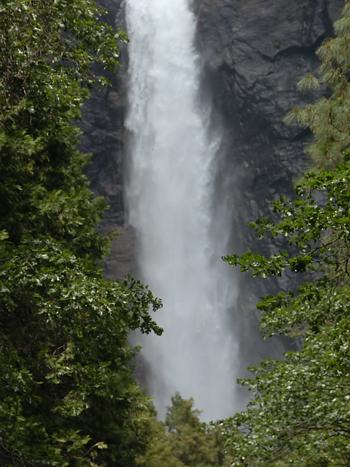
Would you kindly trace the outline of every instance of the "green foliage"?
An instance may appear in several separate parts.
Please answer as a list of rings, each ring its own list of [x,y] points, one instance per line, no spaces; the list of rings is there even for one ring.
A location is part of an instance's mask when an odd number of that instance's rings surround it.
[[[148,400],[134,381],[131,364],[135,351],[127,342],[130,331],[138,329],[145,333],[161,331],[149,315],[161,306],[147,288],[132,279],[118,283],[104,280],[99,265],[108,246],[108,240],[97,233],[96,226],[104,210],[104,201],[95,198],[82,171],[89,158],[78,151],[80,132],[74,123],[80,118],[81,107],[94,83],[105,83],[104,77],[92,73],[92,65],[97,63],[102,71],[114,69],[118,62],[118,40],[124,39],[101,20],[102,11],[90,0],[3,0],[0,6],[0,164],[0,463],[4,466],[133,466],[149,445],[154,414]]]
[[[147,442],[142,437],[142,412],[147,412],[147,402],[133,380],[129,363],[135,351],[128,346],[128,331],[139,328],[144,332],[160,331],[151,320],[148,311],[150,306],[157,310],[159,304],[142,285],[134,281],[119,283],[104,280],[100,271],[52,241],[28,241],[15,248],[3,242],[0,251],[1,268],[0,275],[1,301],[0,330],[1,360],[0,415],[1,458],[4,463],[7,458],[10,465],[22,462],[37,465],[93,465],[129,465],[131,454],[127,451],[133,449],[133,457]]]
[[[327,40],[318,50],[318,56],[321,61],[320,74],[318,78],[309,74],[303,79],[299,85],[301,89],[305,90],[317,88],[321,85],[327,86],[331,92],[331,97],[320,98],[317,102],[301,108],[295,108],[286,118],[286,122],[295,122],[305,127],[310,128],[314,135],[315,139],[314,143],[309,146],[308,152],[317,164],[322,167],[328,167],[338,163],[349,153],[350,141],[350,111],[349,107],[350,91],[349,77],[350,55],[349,51],[350,35],[350,5],[347,0],[342,16],[335,24],[336,37]]]
[[[348,76],[350,40],[350,3],[347,1],[342,18],[336,24],[337,37],[327,41],[319,50],[321,65],[319,82],[328,85],[331,91],[328,98],[322,98],[313,104],[293,112],[293,118],[313,131],[314,139],[308,150],[317,164],[297,186],[295,199],[279,199],[274,204],[275,219],[260,219],[252,225],[260,238],[268,236],[276,239],[282,247],[269,257],[249,252],[241,256],[235,255],[226,258],[227,262],[260,277],[281,276],[287,273],[303,273],[298,290],[285,290],[276,295],[263,298],[258,305],[262,313],[262,329],[266,335],[283,334],[299,338],[300,350],[287,353],[282,361],[267,361],[252,369],[253,377],[242,381],[252,392],[253,397],[246,411],[225,422],[226,448],[233,460],[231,465],[244,466],[333,466],[350,465],[350,346],[349,342],[350,320],[350,161],[349,153],[350,87]],[[306,89],[317,86],[316,78],[308,76],[301,85]]]
[[[165,424],[171,437],[172,451],[175,457],[179,459],[185,466],[203,467],[216,466],[220,465],[216,443],[215,433],[204,423],[199,420],[200,411],[193,409],[193,400],[183,400],[178,393],[172,399],[172,406],[168,409]]]
[[[71,122],[80,117],[80,109],[89,94],[89,89],[96,82],[100,82],[103,78],[92,73],[91,66],[96,62],[106,69],[112,69],[118,63],[118,49],[116,41],[122,37],[99,19],[103,12],[97,8],[93,0],[35,0],[5,0],[0,7],[0,47],[3,52],[0,58],[0,104],[2,111],[0,117],[0,196],[2,200],[0,211],[0,227],[8,231],[13,241],[19,242],[24,234],[50,235],[90,254],[94,251],[99,258],[106,250],[106,242],[95,233],[95,227],[103,209],[103,202],[93,197],[82,169],[89,159],[77,150],[80,132]]]
[[[150,432],[151,441],[144,455],[140,456],[138,459],[137,465],[141,467],[184,467],[184,464],[174,455],[172,447],[172,439],[169,435],[164,424],[154,419],[152,420]]]
[[[140,461],[140,466],[149,467],[218,467],[224,465],[223,461],[222,448],[218,431],[216,427],[200,421],[199,417],[200,412],[193,408],[193,400],[184,400],[178,393],[172,399],[172,404],[169,408],[164,423],[160,422],[155,422],[153,429],[153,441],[146,455]]]

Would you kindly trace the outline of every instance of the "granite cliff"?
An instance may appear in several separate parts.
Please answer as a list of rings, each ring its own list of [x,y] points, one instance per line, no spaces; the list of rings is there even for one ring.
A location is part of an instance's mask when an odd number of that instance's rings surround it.
[[[203,63],[203,82],[210,95],[214,105],[213,119],[223,127],[225,172],[233,174],[232,199],[235,216],[233,231],[234,248],[238,250],[257,246],[254,235],[246,226],[249,221],[266,212],[269,201],[281,193],[290,194],[294,180],[308,164],[303,149],[309,137],[307,132],[283,125],[283,118],[291,107],[307,102],[310,96],[302,95],[297,88],[298,80],[308,72],[316,69],[318,61],[315,52],[324,39],[333,33],[332,23],[337,18],[344,2],[340,0],[194,0],[194,6],[198,19],[198,45]],[[85,108],[83,148],[95,154],[89,172],[93,188],[97,194],[105,196],[110,207],[101,228],[108,229],[119,228],[120,234],[113,243],[112,252],[106,263],[106,274],[110,277],[120,277],[129,272],[135,273],[135,234],[126,221],[123,194],[123,179],[127,164],[126,140],[128,136],[124,128],[127,100],[126,92],[127,74],[127,51],[123,49],[121,67],[118,77],[112,77],[113,87],[106,91],[97,91]],[[258,338],[257,317],[244,311],[247,309],[254,310],[255,298],[276,285],[270,283],[254,282],[242,276],[241,290],[239,335],[242,343],[242,366],[266,353],[271,353],[271,347],[265,347]],[[123,28],[123,2],[119,0],[101,0],[101,4],[109,10],[108,20]],[[281,347],[278,342],[272,346]]]

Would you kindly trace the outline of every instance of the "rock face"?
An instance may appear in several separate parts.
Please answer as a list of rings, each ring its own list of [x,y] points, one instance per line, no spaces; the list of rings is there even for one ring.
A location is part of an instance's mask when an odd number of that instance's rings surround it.
[[[251,230],[247,228],[247,223],[268,212],[269,201],[281,194],[292,194],[293,180],[309,165],[304,153],[304,147],[310,135],[299,128],[286,126],[282,119],[293,106],[304,104],[316,96],[302,95],[297,88],[297,83],[305,74],[316,69],[318,64],[316,51],[326,37],[333,35],[333,22],[339,16],[344,0],[197,0],[194,5],[198,18],[198,41],[216,111],[221,117],[225,127],[226,141],[226,171],[236,174],[232,197],[236,216],[234,228],[234,249],[259,248],[266,251],[271,245],[260,246]],[[254,280],[241,276],[241,288],[239,323],[243,365],[265,354],[279,352],[281,341],[272,343],[272,347],[261,344],[256,321],[248,311],[254,310],[256,299],[293,279],[287,276],[279,284]]]
[[[261,202],[265,203],[277,193],[290,192],[293,178],[307,163],[303,155],[303,147],[307,139],[307,134],[299,129],[287,127],[283,124],[283,118],[293,106],[302,104],[308,99],[297,90],[297,83],[306,73],[315,69],[318,63],[315,52],[324,39],[333,33],[332,24],[340,10],[344,0],[203,0],[197,2],[196,7],[199,20],[199,41],[203,59],[209,75],[215,103],[226,124],[226,133],[232,142],[229,160],[240,174],[240,191],[245,208],[240,214],[243,220],[251,215],[256,216],[261,208]]]
[[[323,40],[333,33],[332,23],[339,15],[345,0],[194,0],[193,6],[198,17],[198,44],[203,62],[205,84],[213,100],[216,116],[224,127],[225,139],[225,172],[233,174],[235,180],[232,196],[235,211],[234,238],[236,250],[256,247],[256,239],[246,226],[249,221],[266,212],[270,200],[282,193],[291,194],[293,181],[308,163],[303,153],[303,148],[309,137],[308,133],[297,128],[285,127],[282,119],[293,106],[305,103],[311,96],[303,96],[296,88],[300,78],[317,67],[316,50]],[[105,196],[110,207],[102,226],[105,230],[118,227],[122,234],[114,241],[111,254],[106,263],[106,275],[119,278],[129,272],[135,272],[135,236],[126,219],[123,195],[123,176],[127,162],[125,147],[127,135],[123,127],[126,111],[127,56],[124,50],[119,78],[112,77],[113,89],[95,93],[85,109],[83,148],[95,154],[89,172],[93,189],[99,194]],[[264,347],[258,343],[257,319],[253,314],[245,313],[245,309],[254,309],[256,298],[275,285],[253,282],[243,277],[241,287],[240,337],[242,341],[242,365],[265,353]],[[123,2],[119,0],[104,0],[100,3],[109,10],[108,20],[112,22],[117,18],[117,24],[123,27]]]
[[[127,69],[127,60],[125,46],[121,45],[121,64],[117,76],[107,75],[112,83],[112,88],[96,90],[84,108],[82,126],[83,130],[82,149],[93,154],[92,162],[88,168],[88,175],[91,181],[92,188],[96,194],[105,198],[108,208],[101,226],[102,231],[116,231],[117,235],[112,244],[112,251],[105,264],[106,277],[121,278],[130,272],[134,272],[134,235],[131,228],[126,226],[123,190],[126,138],[124,127],[127,100],[126,91]],[[124,30],[122,7],[122,0],[99,0],[98,2],[107,12],[105,20],[110,24]]]

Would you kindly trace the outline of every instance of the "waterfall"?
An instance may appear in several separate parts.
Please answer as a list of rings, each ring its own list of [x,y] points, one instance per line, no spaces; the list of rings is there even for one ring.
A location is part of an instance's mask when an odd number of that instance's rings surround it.
[[[196,20],[189,0],[126,0],[127,27],[129,38],[129,110],[126,125],[131,135],[129,149],[130,164],[127,197],[129,223],[136,229],[138,241],[138,265],[141,277],[162,300],[165,307],[158,314],[157,320],[164,329],[163,337],[147,336],[142,342],[143,350],[142,354],[149,371],[148,386],[162,415],[171,397],[177,391],[185,398],[193,397],[198,408],[203,409],[203,419],[218,419],[232,414],[238,405],[235,393],[235,371],[238,351],[232,330],[234,323],[232,316],[236,298],[236,285],[231,270],[220,259],[228,250],[228,240],[232,226],[229,204],[217,199],[217,184],[219,165],[220,134],[210,129],[210,105],[200,100],[201,72],[200,60],[195,48]]]

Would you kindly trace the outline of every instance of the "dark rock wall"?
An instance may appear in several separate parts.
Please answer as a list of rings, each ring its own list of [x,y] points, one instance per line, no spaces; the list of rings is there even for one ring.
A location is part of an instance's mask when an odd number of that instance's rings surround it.
[[[198,40],[216,111],[223,119],[226,137],[226,172],[234,174],[234,183],[232,189],[235,216],[233,236],[234,249],[239,251],[247,248],[272,249],[272,245],[260,245],[246,223],[268,212],[269,201],[281,194],[292,194],[293,180],[309,165],[304,153],[304,147],[310,137],[308,133],[296,127],[287,127],[282,120],[293,106],[304,104],[315,96],[302,95],[297,88],[298,81],[307,73],[316,69],[318,64],[316,51],[326,37],[333,35],[333,24],[345,1],[340,0],[197,0],[194,4],[198,18]],[[296,279],[289,276],[282,278],[278,284],[268,281],[254,281],[246,276],[240,276],[240,289],[239,312],[235,319],[241,346],[241,359],[243,366],[264,355],[279,352],[289,343],[274,341],[268,345],[262,344],[258,330],[258,318],[253,312],[257,298]]]
[[[196,5],[199,21],[199,40],[205,65],[211,80],[215,104],[224,117],[227,133],[233,142],[228,158],[240,175],[240,190],[244,210],[240,214],[244,220],[249,212],[254,216],[258,214],[262,203],[282,192],[290,192],[293,178],[308,163],[303,155],[303,147],[307,139],[307,134],[299,129],[287,127],[283,124],[283,118],[292,107],[301,104],[308,99],[297,90],[297,83],[306,73],[315,69],[317,65],[316,50],[325,38],[332,34],[332,20],[340,10],[344,0],[201,0]]]
[[[318,63],[315,51],[325,38],[333,34],[332,24],[340,12],[345,0],[192,0],[198,19],[198,44],[203,61],[204,81],[213,101],[215,113],[224,128],[225,140],[225,173],[233,174],[232,200],[235,217],[233,230],[234,248],[238,250],[257,247],[256,239],[246,226],[249,221],[266,212],[269,200],[282,193],[291,194],[293,180],[309,164],[302,150],[309,137],[308,133],[297,128],[285,127],[282,119],[293,106],[305,103],[310,97],[302,95],[297,89],[298,80],[308,72],[316,69]],[[119,227],[120,235],[113,243],[112,252],[106,263],[106,275],[119,278],[129,272],[135,272],[135,235],[126,222],[123,195],[123,176],[127,162],[126,143],[127,135],[123,125],[126,112],[127,55],[125,49],[122,55],[122,64],[118,77],[112,77],[113,89],[96,92],[86,107],[85,111],[83,147],[95,154],[89,172],[94,191],[105,196],[110,207],[103,224],[104,229]],[[257,317],[246,310],[254,310],[256,298],[274,287],[273,283],[252,281],[242,276],[239,314],[234,317],[242,345],[242,365],[274,350],[269,346],[265,347],[258,336]],[[123,0],[100,0],[109,11],[108,20],[123,27]],[[280,342],[274,342],[273,347],[281,347]]]
[[[112,87],[107,89],[100,89],[95,91],[84,109],[82,149],[93,154],[92,162],[88,168],[88,174],[95,194],[105,197],[108,207],[101,227],[103,231],[115,230],[118,234],[113,242],[111,254],[107,259],[105,265],[106,276],[113,278],[121,278],[131,272],[135,272],[134,259],[134,235],[131,228],[126,225],[123,189],[124,181],[124,170],[126,155],[126,133],[124,127],[127,102],[127,60],[126,47],[121,43],[121,63],[116,76],[106,75],[112,81]],[[123,10],[123,0],[98,0],[98,2],[107,12],[105,20],[118,29],[125,30]]]

